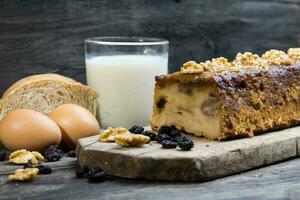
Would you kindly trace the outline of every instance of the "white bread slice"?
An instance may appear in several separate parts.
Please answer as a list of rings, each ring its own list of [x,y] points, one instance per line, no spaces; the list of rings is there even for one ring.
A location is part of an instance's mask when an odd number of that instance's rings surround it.
[[[0,120],[4,117],[7,112],[17,109],[22,108],[32,109],[46,114],[50,113],[54,108],[62,104],[68,103],[72,103],[80,105],[88,109],[92,114],[96,115],[97,106],[96,97],[96,93],[90,88],[70,78],[65,77],[57,74],[41,74],[39,75],[34,75],[26,77],[20,80],[15,83],[4,93],[2,98],[0,101]]]

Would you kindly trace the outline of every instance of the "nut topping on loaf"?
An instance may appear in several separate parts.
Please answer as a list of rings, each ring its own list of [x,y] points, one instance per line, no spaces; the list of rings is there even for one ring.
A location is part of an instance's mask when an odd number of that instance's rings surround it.
[[[168,75],[156,77],[153,112],[150,122],[153,129],[157,130],[163,125],[175,126],[176,128],[196,135],[219,140],[234,137],[245,137],[276,129],[289,127],[300,123],[300,48],[290,48],[287,53],[282,51],[274,50],[267,51],[261,56],[249,52],[243,53],[238,53],[235,59],[231,62],[222,57],[203,62],[197,63],[194,61],[189,61],[182,66],[181,71]]]

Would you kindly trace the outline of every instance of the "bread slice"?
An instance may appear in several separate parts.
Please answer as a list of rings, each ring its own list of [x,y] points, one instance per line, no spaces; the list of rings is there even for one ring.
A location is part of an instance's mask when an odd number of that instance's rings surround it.
[[[0,101],[0,120],[4,117],[6,113],[13,110],[23,108],[31,109],[47,114],[53,110],[56,107],[62,104],[68,103],[72,103],[80,105],[88,109],[92,114],[96,115],[96,110],[97,106],[96,99],[96,93],[90,88],[70,78],[65,77],[57,74],[42,74],[38,75],[34,75],[26,77],[20,80],[15,83],[4,93],[2,98]]]

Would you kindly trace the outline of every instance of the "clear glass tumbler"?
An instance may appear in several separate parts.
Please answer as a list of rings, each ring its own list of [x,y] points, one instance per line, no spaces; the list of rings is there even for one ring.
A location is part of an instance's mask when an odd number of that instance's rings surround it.
[[[168,74],[168,50],[169,42],[163,39],[153,38],[129,37],[98,37],[85,40],[85,49],[86,71],[87,81],[88,85],[96,91],[98,96],[98,118],[103,128],[110,127],[122,127],[129,128],[136,124],[147,127],[149,118],[152,112],[155,75]]]

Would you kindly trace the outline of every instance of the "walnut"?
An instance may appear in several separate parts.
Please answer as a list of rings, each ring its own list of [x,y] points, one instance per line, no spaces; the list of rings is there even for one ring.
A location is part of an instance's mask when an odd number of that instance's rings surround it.
[[[213,58],[211,62],[212,67],[217,67],[222,66],[223,68],[230,67],[231,67],[231,63],[227,61],[229,60],[228,59],[223,57],[218,57],[220,58]]]
[[[44,160],[44,158],[39,152],[35,151],[31,152],[26,150],[27,149],[20,149],[22,150],[17,150],[11,153],[9,157],[9,162],[11,163],[20,164],[24,164],[29,162],[33,164],[38,164],[38,160]]]
[[[101,133],[99,137],[99,141],[104,142],[111,142],[115,141],[115,136],[120,135],[126,134],[130,132],[125,128],[121,128],[123,127],[115,128],[109,127]]]
[[[244,53],[238,53],[232,63],[233,63],[234,66],[244,68],[253,68],[260,67],[264,68],[268,67],[268,62],[260,57],[259,55],[251,53],[252,52],[246,52]]]
[[[241,69],[260,68],[267,68],[271,65],[291,65],[299,61],[300,63],[300,48],[290,48],[287,55],[284,51],[276,50],[271,50],[267,51],[260,57],[259,55],[248,52],[242,53],[238,53],[235,58],[231,63],[225,57],[213,58],[212,60],[208,60],[204,62],[197,63],[194,61],[189,61],[183,64],[181,68],[181,73],[187,73],[191,74],[194,73],[213,72],[236,71],[240,71]]]
[[[285,52],[278,50],[273,50],[275,49],[267,51],[262,55],[262,59],[264,59],[268,62],[269,66],[270,64],[277,65],[290,65],[292,64],[292,60],[289,57]]]
[[[289,48],[288,50],[288,54],[291,59],[295,61],[300,61],[300,48]]]
[[[232,65],[227,59],[223,57],[218,57],[220,58],[214,58],[210,61],[211,60],[204,61],[206,62],[200,62],[199,64],[194,61],[189,61],[183,64],[183,65],[181,68],[181,72],[184,73],[203,73],[204,71],[213,72],[224,71],[232,67]]]
[[[134,134],[128,133],[130,134],[116,135],[115,138],[114,137],[116,143],[120,145],[125,147],[136,146],[141,146],[149,142],[150,138],[147,136],[146,136],[139,134]]]
[[[208,60],[204,62],[200,62],[200,65],[203,67],[204,71],[212,71],[212,62],[209,60]]]
[[[206,62],[201,62],[200,65],[202,65],[205,71],[216,72],[224,71],[229,69],[233,66],[232,65],[227,59],[223,57],[218,57],[220,58],[214,58],[210,61],[211,60],[204,61]]]
[[[181,68],[181,72],[184,73],[203,73],[203,71],[204,71],[202,66],[194,61],[189,61],[185,63],[184,63],[182,67]]]
[[[28,181],[33,179],[38,175],[39,171],[39,169],[37,168],[27,168],[25,169],[17,169],[14,173],[14,174],[9,175],[8,179],[11,181]]]

